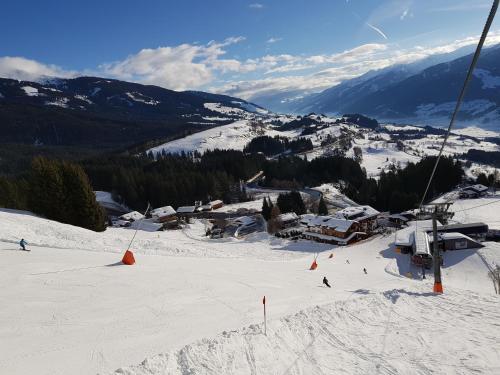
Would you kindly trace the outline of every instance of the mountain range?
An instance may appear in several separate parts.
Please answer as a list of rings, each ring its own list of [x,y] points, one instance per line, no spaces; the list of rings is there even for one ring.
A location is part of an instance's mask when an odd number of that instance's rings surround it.
[[[302,95],[298,92],[280,93],[275,96],[270,95],[250,98],[254,102],[262,104],[270,103],[275,104],[267,107],[272,110],[303,114],[312,112],[329,114],[362,113],[382,120],[439,125],[445,123],[453,109],[473,54],[457,57],[471,50],[471,46],[450,54],[438,55],[410,64],[393,66],[376,71],[371,71],[360,77],[345,81],[338,85],[315,94]],[[475,125],[486,127],[498,127],[500,122],[500,112],[498,108],[500,102],[500,46],[494,46],[483,51],[468,90],[458,119],[465,122],[473,121]]]
[[[124,146],[157,138],[181,136],[187,132],[196,131],[207,127],[226,124],[240,118],[250,116],[263,109],[243,100],[227,96],[194,91],[177,92],[159,87],[94,77],[80,77],[72,79],[49,79],[38,82],[31,82],[0,78],[0,143],[13,143],[97,147],[107,147]],[[220,117],[220,111],[213,111],[213,106],[221,106],[227,109],[224,118]]]

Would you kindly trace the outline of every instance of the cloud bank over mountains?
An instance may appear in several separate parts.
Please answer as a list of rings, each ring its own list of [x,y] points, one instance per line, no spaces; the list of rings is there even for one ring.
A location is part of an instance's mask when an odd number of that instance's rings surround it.
[[[229,57],[232,44],[248,42],[244,36],[238,36],[219,41],[212,41],[205,44],[187,43],[174,46],[164,46],[156,48],[145,48],[118,61],[104,62],[96,67],[90,67],[82,71],[68,70],[62,67],[21,57],[0,56],[0,77],[22,80],[37,80],[48,77],[72,77],[84,75],[93,75],[155,85],[176,90],[200,89],[250,99],[254,96],[285,90],[305,90],[316,92],[338,84],[344,80],[354,78],[372,70],[378,70],[394,64],[405,64],[437,54],[448,53],[463,47],[477,43],[479,36],[472,36],[444,44],[429,46],[417,46],[405,49],[387,39],[380,43],[367,43],[339,53],[313,55],[267,54],[251,59],[240,59],[235,56]],[[489,33],[487,45],[500,44],[500,31]],[[279,38],[270,38],[267,43],[277,42]]]

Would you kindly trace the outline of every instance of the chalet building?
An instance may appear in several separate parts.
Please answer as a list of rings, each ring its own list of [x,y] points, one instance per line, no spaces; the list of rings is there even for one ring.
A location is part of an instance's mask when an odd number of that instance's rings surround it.
[[[259,214],[255,216],[242,216],[231,220],[228,224],[225,229],[225,234],[231,236],[237,237],[241,237],[262,230],[263,228],[262,222],[263,220]]]
[[[164,207],[156,208],[151,211],[151,216],[155,221],[159,223],[163,223],[172,222],[177,220],[176,211],[170,206],[166,206]]]
[[[378,222],[377,220],[380,212],[369,206],[355,206],[351,207],[348,207],[336,212],[334,216],[337,218],[350,220],[356,222],[355,230],[364,232],[368,234],[372,233],[378,226]]]
[[[192,217],[193,215],[201,210],[201,207],[199,206],[182,206],[177,208],[177,216],[180,218],[184,218],[184,219]]]
[[[357,221],[328,216],[303,215],[302,217],[301,224],[307,228],[302,235],[305,238],[314,241],[339,245],[346,245],[368,236],[368,233],[358,230],[361,228],[361,224]]]
[[[133,211],[126,214],[121,215],[119,218],[121,220],[132,222],[140,220],[144,218],[144,215],[136,211]]]
[[[462,189],[459,193],[459,197],[464,199],[469,198],[478,198],[483,196],[487,194],[488,189],[489,188],[481,184],[477,184],[475,185],[469,186]]]
[[[210,201],[208,204],[204,205],[201,206],[201,210],[204,211],[210,211],[215,210],[220,208],[224,205],[222,200],[213,200],[215,201]]]
[[[287,213],[279,215],[277,219],[281,223],[281,227],[282,229],[286,229],[298,226],[300,221],[299,217],[293,212],[289,213]]]
[[[413,213],[409,212],[401,212],[403,213],[392,214],[388,216],[388,220],[392,223],[398,225],[396,226],[401,226],[405,225],[410,221],[412,221],[416,219],[416,217]]]
[[[224,205],[224,204],[222,200],[215,200],[208,203],[211,205],[212,210],[215,210],[223,207]]]

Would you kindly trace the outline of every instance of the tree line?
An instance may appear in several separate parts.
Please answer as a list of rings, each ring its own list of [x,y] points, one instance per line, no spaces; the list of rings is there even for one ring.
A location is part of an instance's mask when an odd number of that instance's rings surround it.
[[[93,189],[87,176],[81,167],[73,163],[40,157],[35,157],[32,162],[30,171],[26,176],[15,178],[0,177],[0,206],[17,209],[26,209],[49,219],[97,231],[105,230],[106,220],[104,210],[98,205]]]
[[[267,156],[271,156],[283,153],[286,151],[290,151],[293,153],[298,153],[308,151],[313,149],[313,145],[311,140],[306,138],[299,138],[294,140],[290,140],[286,137],[274,136],[276,137],[264,136],[260,136],[251,140],[245,147],[243,151],[246,153],[262,153]]]
[[[104,221],[102,212],[95,202],[94,190],[110,191],[118,201],[134,209],[144,209],[149,201],[153,207],[191,205],[196,200],[221,199],[228,203],[247,199],[242,182],[262,170],[265,176],[261,184],[267,187],[285,187],[293,190],[320,185],[324,183],[337,183],[348,197],[362,204],[368,204],[380,210],[400,211],[416,207],[430,175],[436,157],[428,157],[415,164],[410,163],[404,168],[394,167],[386,172],[382,172],[378,181],[367,177],[365,172],[355,160],[340,156],[320,157],[310,161],[294,156],[281,157],[270,161],[260,154],[246,154],[240,151],[229,150],[213,150],[202,154],[159,155],[156,159],[143,155],[103,155],[84,160],[78,164],[35,157],[29,174],[15,177],[0,177],[0,206],[12,208],[28,209],[52,219],[96,230],[102,230]],[[449,191],[462,181],[464,173],[460,163],[450,158],[442,158],[427,198]],[[282,197],[278,203],[280,211],[304,213],[299,201],[300,193]],[[325,204],[321,204],[322,213],[326,212]]]

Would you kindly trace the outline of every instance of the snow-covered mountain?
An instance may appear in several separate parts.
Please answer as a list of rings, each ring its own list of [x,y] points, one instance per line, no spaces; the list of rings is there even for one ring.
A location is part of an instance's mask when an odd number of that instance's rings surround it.
[[[268,108],[275,110],[285,109],[295,113],[307,113],[311,112],[336,114],[349,113],[361,113],[381,119],[421,124],[445,125],[453,108],[464,80],[472,55],[462,56],[472,48],[470,47],[448,54],[434,56],[412,64],[392,66],[378,71],[371,71],[360,77],[346,81],[322,92],[301,97],[296,93],[285,98],[282,92],[279,97],[283,108],[276,108],[275,103],[270,99]],[[494,128],[500,126],[500,113],[498,109],[500,102],[500,46],[495,46],[483,51],[472,81],[469,87],[459,118],[462,122],[489,128]],[[258,103],[265,103],[256,96],[252,100]]]
[[[266,118],[259,121],[242,120],[223,126],[202,131],[152,147],[148,150],[155,155],[162,153],[199,152],[216,149],[242,150],[255,138],[264,136],[285,138],[291,141],[301,139],[311,140],[312,148],[298,153],[310,160],[320,157],[340,154],[357,159],[370,177],[378,178],[382,171],[386,171],[397,165],[404,166],[409,162],[417,162],[424,157],[437,155],[441,144],[444,131],[438,128],[387,124],[378,125],[375,120],[355,116],[338,118],[313,114],[299,116],[269,114]],[[453,131],[444,150],[444,154],[467,160],[464,155],[470,150],[477,150],[487,152],[500,152],[500,132],[484,130],[476,127],[468,127]],[[469,176],[475,178],[481,172],[491,173],[493,166],[482,164],[472,163],[466,171]],[[293,153],[288,149],[284,154]]]
[[[201,127],[219,125],[265,113],[264,109],[243,100],[227,96],[194,91],[178,92],[159,87],[94,77],[81,77],[72,79],[49,79],[38,82],[31,82],[0,78],[0,142],[33,143],[41,143],[50,145],[109,144],[133,143],[171,135],[187,130],[195,130]],[[218,106],[226,108],[225,116],[220,116],[219,112],[211,109]]]

